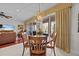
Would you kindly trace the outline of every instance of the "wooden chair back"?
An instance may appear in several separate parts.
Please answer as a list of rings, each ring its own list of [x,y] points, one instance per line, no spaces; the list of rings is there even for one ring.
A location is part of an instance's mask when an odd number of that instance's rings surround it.
[[[51,45],[47,45],[47,48],[51,48],[53,51],[55,57],[56,55],[55,50],[55,46],[56,42],[57,34],[58,33],[54,32],[51,37],[52,39],[46,43]]]
[[[22,33],[21,38],[22,36],[23,45],[24,45],[29,42],[26,34]]]
[[[46,45],[43,45],[44,41],[45,43],[47,38],[45,37],[30,37],[30,41],[29,39],[30,43],[30,54],[33,55],[37,56],[41,56],[46,54]]]
[[[50,40],[45,44],[50,44],[50,46],[46,46],[51,48],[54,47],[55,47],[56,42],[57,34],[55,31],[51,36],[51,40]],[[53,43],[53,44],[52,45],[52,43]]]
[[[54,47],[56,43],[57,33],[55,32],[52,38],[53,39]]]

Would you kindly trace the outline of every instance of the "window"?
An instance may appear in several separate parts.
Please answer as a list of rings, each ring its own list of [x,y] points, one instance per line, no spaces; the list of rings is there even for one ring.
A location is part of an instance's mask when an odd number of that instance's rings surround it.
[[[48,23],[43,23],[43,32],[46,34],[48,34]]]
[[[49,19],[48,16],[44,18],[43,21],[43,25],[42,29],[43,27],[43,32],[44,34],[48,34],[49,33],[48,28]]]
[[[51,25],[50,30],[51,34],[50,32],[51,35],[55,30],[55,24],[56,26],[55,21],[55,15],[51,15],[50,18],[50,25],[51,23],[50,27]]]
[[[13,25],[4,24],[2,28],[2,30],[15,30],[15,26]]]
[[[52,21],[51,24],[51,32],[52,34],[55,30],[55,22]]]

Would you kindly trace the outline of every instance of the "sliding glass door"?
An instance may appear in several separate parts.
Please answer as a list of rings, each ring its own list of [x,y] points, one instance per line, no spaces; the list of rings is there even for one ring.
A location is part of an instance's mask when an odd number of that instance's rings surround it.
[[[47,17],[46,16],[43,20],[43,27],[42,27],[43,29],[43,33],[44,35],[48,35],[49,33],[48,28],[49,22],[49,18]]]
[[[56,23],[55,20],[55,15],[51,15],[50,18],[50,34],[52,34],[55,30],[56,26],[55,28]]]
[[[50,15],[46,17],[43,19],[43,26],[42,29],[43,27],[43,32],[44,34],[48,34],[50,36],[55,30],[55,15]]]

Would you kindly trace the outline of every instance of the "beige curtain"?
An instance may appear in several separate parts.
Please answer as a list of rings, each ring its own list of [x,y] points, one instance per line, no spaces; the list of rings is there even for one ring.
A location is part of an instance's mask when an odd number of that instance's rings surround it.
[[[56,12],[56,25],[57,37],[56,46],[62,49],[67,52],[70,52],[70,22],[71,14],[70,16],[71,12],[71,8],[70,7],[66,7],[66,8],[59,10]]]

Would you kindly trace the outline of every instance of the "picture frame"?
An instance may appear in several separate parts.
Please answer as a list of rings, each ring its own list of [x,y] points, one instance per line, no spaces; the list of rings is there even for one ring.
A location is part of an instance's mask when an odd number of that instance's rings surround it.
[[[23,29],[23,25],[18,25],[18,30]]]
[[[78,33],[79,31],[79,12],[78,14]]]

